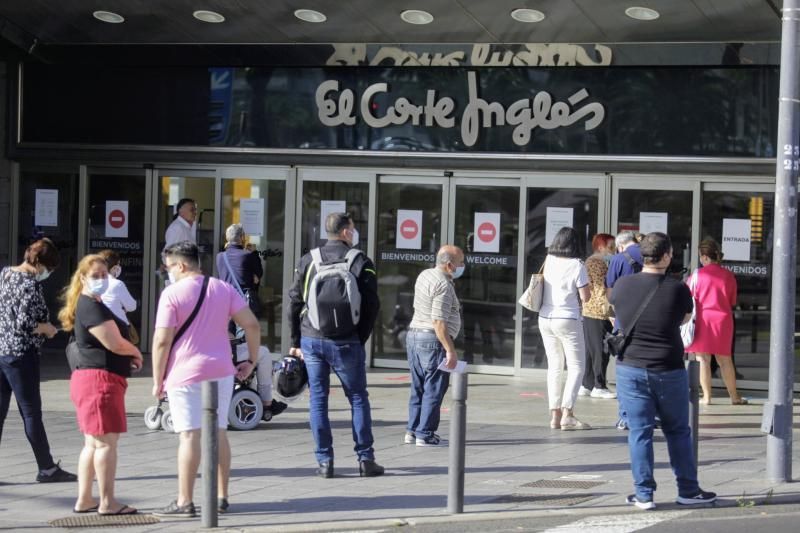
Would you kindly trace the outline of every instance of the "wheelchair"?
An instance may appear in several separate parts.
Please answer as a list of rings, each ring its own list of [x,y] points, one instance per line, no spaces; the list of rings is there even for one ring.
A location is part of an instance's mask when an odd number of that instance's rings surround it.
[[[255,388],[256,367],[246,380],[234,379],[234,388],[228,412],[228,428],[239,431],[251,430],[258,426],[263,416],[263,403]],[[159,400],[157,405],[148,407],[144,413],[144,423],[147,428],[153,430],[161,429],[168,432],[174,432],[172,417],[169,410],[168,399],[164,398]],[[244,338],[235,338],[230,340],[234,364],[236,364],[236,350],[237,346],[246,342]]]

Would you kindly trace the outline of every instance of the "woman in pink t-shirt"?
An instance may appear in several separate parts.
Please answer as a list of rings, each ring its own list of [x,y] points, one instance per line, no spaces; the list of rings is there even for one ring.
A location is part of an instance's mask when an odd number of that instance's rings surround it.
[[[735,370],[731,357],[733,345],[733,317],[732,308],[736,304],[737,292],[737,284],[734,275],[728,270],[720,265],[723,255],[717,243],[712,239],[704,239],[699,246],[699,258],[703,268],[699,269],[692,275],[697,277],[692,292],[697,308],[696,315],[695,335],[692,343],[685,351],[694,354],[701,364],[700,371],[700,380],[703,393],[702,404],[711,404],[711,375],[710,360],[712,355],[716,356],[732,404],[737,405],[748,403],[737,392]],[[691,276],[687,283],[692,287]]]

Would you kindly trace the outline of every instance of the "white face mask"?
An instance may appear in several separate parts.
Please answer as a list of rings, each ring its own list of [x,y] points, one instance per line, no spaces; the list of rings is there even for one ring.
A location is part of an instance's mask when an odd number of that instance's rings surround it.
[[[99,279],[91,278],[87,280],[87,287],[92,294],[96,296],[100,296],[107,290],[108,286],[108,279],[106,278]]]
[[[45,280],[51,275],[51,271],[47,269],[45,269],[41,272],[36,274],[35,278],[37,282],[38,281],[41,282]]]
[[[109,272],[115,279],[119,278],[122,272],[122,267],[118,265],[117,265],[113,267],[112,268]]]
[[[352,246],[355,247],[359,244],[359,233],[357,229],[353,228],[352,233]]]
[[[168,277],[170,284],[176,283],[177,280],[171,271],[168,272]]]

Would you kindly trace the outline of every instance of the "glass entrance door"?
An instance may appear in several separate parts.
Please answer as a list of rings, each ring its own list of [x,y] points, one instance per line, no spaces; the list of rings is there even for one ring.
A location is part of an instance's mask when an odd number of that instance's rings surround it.
[[[272,353],[283,353],[282,341],[283,337],[282,328],[284,322],[283,301],[285,273],[292,271],[291,250],[286,250],[286,229],[293,226],[292,220],[287,220],[287,169],[256,168],[226,168],[219,171],[221,179],[221,213],[222,219],[219,236],[219,252],[224,249],[226,228],[233,223],[242,224],[246,235],[246,247],[259,255],[263,269],[263,276],[258,280],[257,293],[260,305],[259,320],[261,324],[262,344],[268,347]]]
[[[405,368],[407,359],[404,339],[413,314],[414,285],[419,272],[435,265],[435,255],[442,243],[442,237],[445,233],[448,182],[447,178],[423,177],[380,176],[378,181],[377,206],[376,247],[375,261],[379,275],[378,286],[381,308],[373,335],[373,364]]]
[[[128,318],[138,331],[142,332],[140,345],[143,349],[149,346],[147,333],[142,326],[142,317],[148,315],[145,309],[148,280],[144,273],[148,271],[146,259],[148,235],[151,226],[149,206],[146,200],[149,189],[147,175],[148,171],[140,169],[111,169],[89,168],[87,173],[88,177],[88,204],[87,251],[92,254],[109,248],[120,256],[120,264],[122,271],[120,278],[137,303],[136,309],[128,313]]]
[[[606,190],[604,176],[530,176],[525,181],[525,263],[522,287],[526,286],[532,274],[538,271],[544,261],[550,242],[557,231],[564,226],[573,227],[582,237],[584,258],[592,253],[591,244],[593,236],[601,230],[606,231],[605,210],[599,207],[606,205]],[[520,306],[522,336],[521,369],[546,368],[547,362],[538,325],[537,314],[524,309]]]
[[[696,247],[699,241],[699,224],[693,223],[699,221],[700,205],[700,180],[691,180],[670,179],[667,183],[659,183],[656,179],[645,177],[629,177],[619,178],[615,176],[613,180],[612,234],[627,230],[645,234],[656,230],[670,235],[673,246],[673,259],[668,273],[684,276],[696,261]]]

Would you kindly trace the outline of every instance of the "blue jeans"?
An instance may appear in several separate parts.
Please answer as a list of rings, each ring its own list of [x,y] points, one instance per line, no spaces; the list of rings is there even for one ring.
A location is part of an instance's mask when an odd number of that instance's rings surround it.
[[[328,462],[334,459],[333,443],[328,410],[328,401],[330,386],[330,373],[332,369],[340,380],[345,394],[351,404],[352,434],[355,444],[354,449],[360,461],[374,459],[371,413],[368,396],[365,364],[366,356],[363,345],[356,339],[335,340],[307,337],[301,337],[301,346],[309,378],[310,404],[310,423],[316,446],[315,453],[318,463]]]
[[[662,430],[667,442],[670,463],[677,481],[679,497],[692,497],[700,491],[697,479],[697,467],[694,456],[688,417],[688,378],[685,369],[657,372],[625,365],[616,365],[617,391],[622,407],[627,413],[629,428],[628,438],[632,473],[637,498],[643,501],[652,500],[656,485],[654,478],[653,434],[656,414],[660,417]]]
[[[39,470],[45,470],[55,466],[50,449],[42,418],[42,404],[40,390],[40,356],[38,350],[32,350],[21,357],[0,356],[0,438],[9,408],[12,391],[15,396],[19,411],[22,417],[26,436],[34,453]]]
[[[408,362],[412,380],[410,392],[407,431],[414,434],[417,438],[424,439],[431,437],[437,430],[440,422],[440,414],[441,404],[449,385],[450,374],[436,369],[446,357],[446,351],[434,333],[409,330],[406,340]]]

